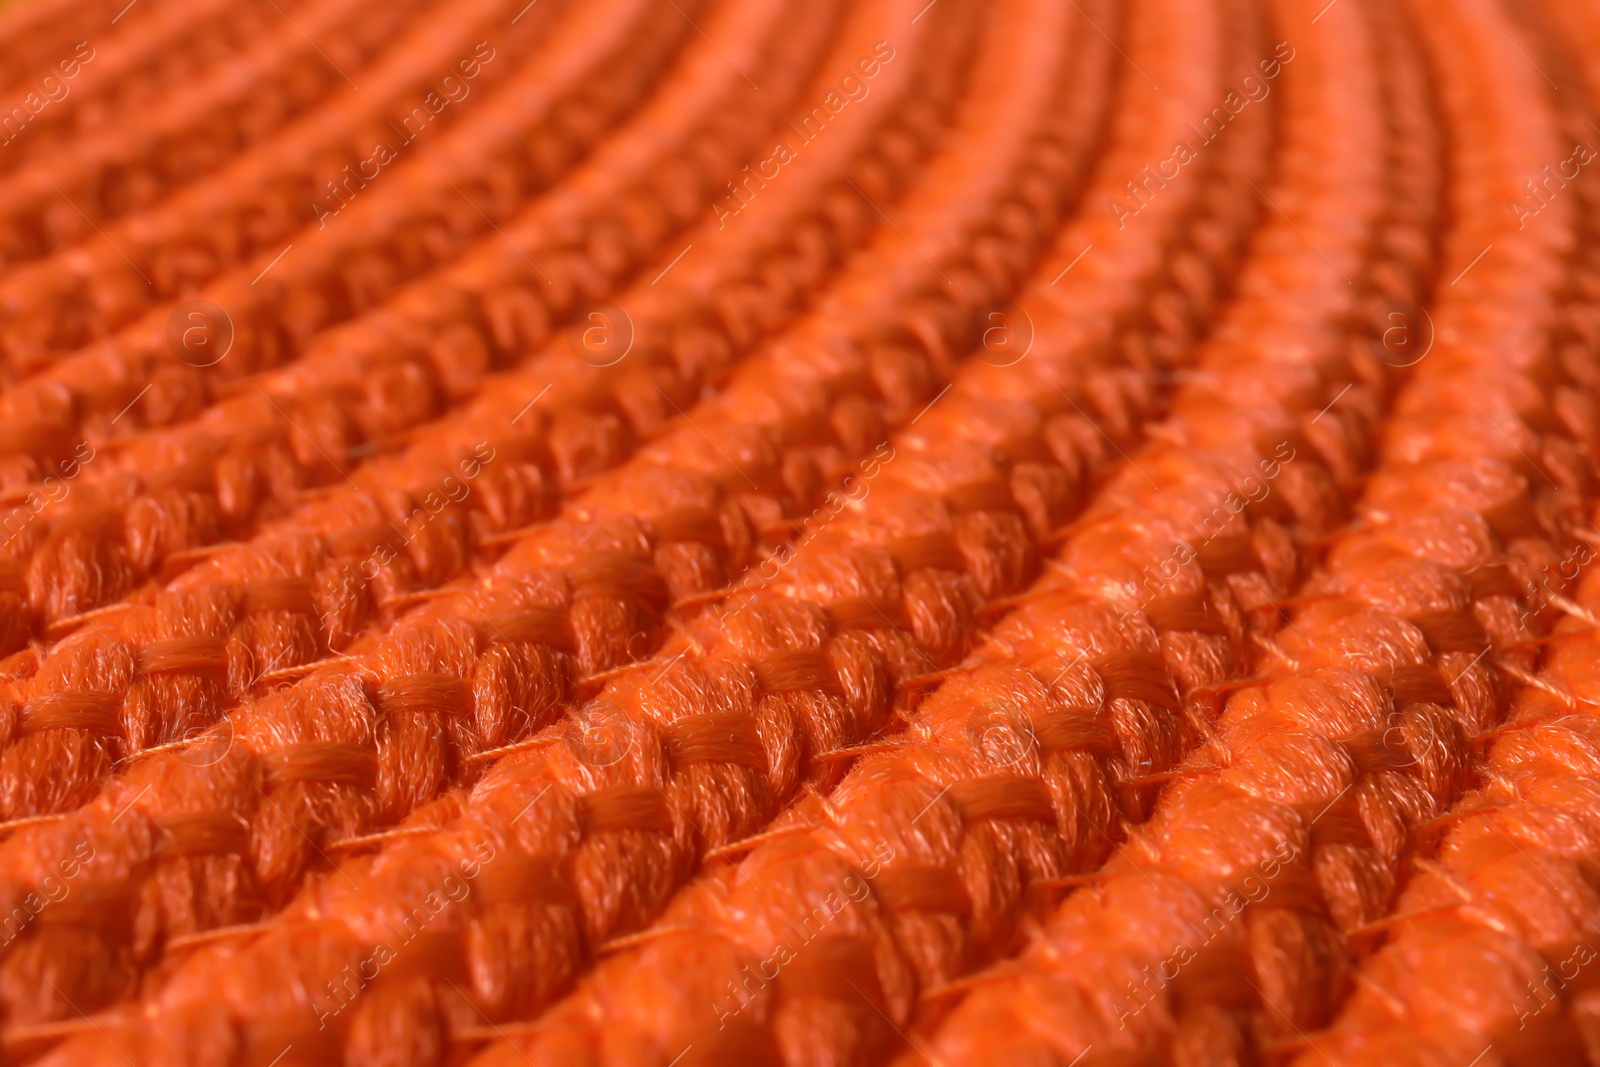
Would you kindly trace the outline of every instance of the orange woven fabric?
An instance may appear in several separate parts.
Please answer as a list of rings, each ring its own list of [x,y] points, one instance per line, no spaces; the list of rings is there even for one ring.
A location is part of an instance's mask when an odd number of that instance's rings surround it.
[[[1600,378],[1599,10],[1591,0],[991,0],[501,0],[239,4],[19,0],[0,11],[0,1061],[212,1067],[707,1064],[1600,1064],[1600,740],[1593,729]]]

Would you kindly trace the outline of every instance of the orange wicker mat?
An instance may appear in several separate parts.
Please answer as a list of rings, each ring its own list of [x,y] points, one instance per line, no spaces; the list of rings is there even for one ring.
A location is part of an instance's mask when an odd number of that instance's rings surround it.
[[[349,1067],[1023,1065],[1027,1067],[1600,1064],[1600,578],[1600,499],[1600,5],[1593,0],[188,0],[17,0],[0,9],[0,1062],[58,1067]]]

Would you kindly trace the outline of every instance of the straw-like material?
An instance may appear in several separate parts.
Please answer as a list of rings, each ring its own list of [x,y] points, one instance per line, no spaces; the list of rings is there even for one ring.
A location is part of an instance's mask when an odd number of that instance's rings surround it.
[[[0,1060],[17,1063],[211,1067],[687,1064],[1600,1064],[1600,740],[1592,724],[1600,616],[1593,462],[1600,447],[1600,184],[1600,11],[1588,0],[1335,0],[500,0],[235,4],[22,0],[0,14]]]

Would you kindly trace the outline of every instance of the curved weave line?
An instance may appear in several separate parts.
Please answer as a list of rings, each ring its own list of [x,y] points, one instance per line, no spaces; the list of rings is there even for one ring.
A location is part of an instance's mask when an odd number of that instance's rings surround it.
[[[373,1006],[370,1010],[377,1013],[375,1017],[380,1018],[390,1017],[391,1013],[395,1010],[396,1002],[389,996],[387,992],[380,994],[375,991],[374,997],[369,1003]],[[965,413],[967,417],[965,420],[958,417],[954,417],[950,420],[952,424],[959,425],[964,423],[970,427],[973,423],[971,416],[977,413],[981,406],[981,402],[977,405],[968,407]],[[329,914],[329,910],[333,907],[334,902],[327,899],[321,899],[315,907],[316,914],[325,916]],[[379,892],[390,891],[390,892],[402,889],[404,887],[386,882],[380,887],[374,887]],[[349,902],[352,905],[359,905],[369,909],[373,904],[372,898],[363,898],[359,900],[353,900]],[[1023,440],[1022,438],[1013,438],[1008,443],[1021,447]],[[525,970],[537,974],[541,972],[542,968],[535,966],[531,966]],[[870,509],[872,502],[880,498],[875,495],[867,499],[867,505]],[[975,566],[977,573],[982,574],[990,569],[980,566]],[[1083,389],[1085,394],[1091,394],[1096,391],[1092,386]],[[1094,433],[1085,422],[1081,428],[1087,433]],[[402,997],[401,999],[408,1005],[412,1004],[414,998]],[[1151,226],[1156,228],[1159,233],[1160,222],[1152,220]],[[1112,383],[1114,378],[1103,383],[1108,387],[1115,388]],[[325,939],[325,935],[320,935],[315,943],[322,943]],[[378,911],[380,912],[384,910],[390,905],[378,905]],[[1085,395],[1081,398],[1087,403],[1094,403]],[[984,593],[992,593],[997,591],[989,588],[985,588]],[[1149,151],[1149,145],[1145,145],[1140,148],[1145,152]],[[1145,257],[1147,261],[1154,265],[1152,261],[1155,257]],[[1052,276],[1055,272],[1052,271],[1044,276],[1047,278]],[[791,665],[790,669],[791,673],[796,669],[796,665]],[[714,758],[709,751],[706,754],[707,758]],[[1187,194],[1179,194],[1175,193],[1174,195],[1181,198]],[[1058,423],[1058,428],[1065,429],[1064,425]],[[1055,406],[1065,406],[1058,401]],[[992,416],[998,414],[992,411],[988,413]],[[973,504],[978,503],[977,498],[973,498]],[[970,398],[967,403],[970,405],[974,402]],[[955,490],[959,493],[961,487],[957,486]],[[781,680],[781,675],[778,675],[775,680]],[[1063,258],[1061,262],[1067,262],[1067,258]],[[1018,414],[1021,412],[1013,412],[1010,414]],[[974,487],[968,486],[969,491]],[[928,417],[933,418],[932,413]],[[1035,465],[1029,464],[1029,468]],[[972,383],[968,382],[966,384],[970,385]],[[1167,81],[1164,77],[1163,82]],[[956,401],[950,401],[951,404]],[[709,740],[708,737],[703,740]],[[498,971],[500,968],[494,968]],[[361,1009],[367,1011],[370,1009]],[[1078,247],[1074,244],[1074,248]],[[1048,529],[1048,525],[1044,528]],[[309,948],[309,944],[305,947]],[[341,901],[338,903],[345,903]]]
[[[355,445],[434,415],[470,373],[471,355],[452,349],[420,362],[412,350],[385,345],[389,369],[357,365],[345,351],[356,332],[347,329],[312,346],[304,361],[340,364],[343,373],[289,381],[274,376],[252,381],[242,400],[211,407],[201,428],[129,443],[114,454],[81,441],[70,421],[37,434],[76,448],[86,460],[63,469],[75,477],[35,488],[4,548],[15,563],[27,613],[45,626],[84,625],[81,616],[125,596],[178,552],[188,555],[228,534],[248,536],[257,513],[286,509],[300,487],[340,476]],[[205,292],[262,334],[280,330],[266,316],[305,319],[296,331],[319,323],[296,309],[326,302],[325,317],[338,319],[405,279],[399,268],[363,286],[361,265],[397,259],[414,275],[492,226],[488,214],[508,214],[512,197],[535,191],[605,131],[658,74],[648,60],[663,58],[652,25],[637,27],[614,48],[578,23],[548,42],[550,65],[535,62],[471,119],[447,135],[438,165],[430,155],[355,202],[351,217],[293,261],[258,295],[242,275]],[[231,381],[252,369],[248,341],[236,335],[234,348],[246,348],[238,369],[186,367],[167,349],[165,316],[150,336],[123,337],[31,384],[34,397],[49,397],[58,418],[118,418],[117,407],[153,388],[172,415],[205,407],[213,396],[213,376]],[[577,106],[580,99],[593,101],[564,148],[553,130],[540,138],[530,163],[525,135]],[[394,306],[375,308],[367,319],[390,328],[408,293],[449,284],[459,265],[421,276]],[[603,104],[587,77],[626,59],[632,42],[631,79],[609,79]],[[451,224],[451,238],[430,239],[441,227],[424,213],[442,203],[471,217],[471,223]],[[669,93],[667,102],[683,105],[685,123],[725,100]],[[792,61],[776,70],[771,96],[780,104],[799,72]],[[474,168],[502,173],[486,195]],[[513,235],[489,230],[496,253],[505,250]],[[344,302],[320,294],[342,289],[364,294]],[[140,472],[175,472],[178,477],[147,475],[143,493],[135,490]],[[485,132],[493,136],[488,168],[480,157]]]
[[[359,90],[346,86],[313,111],[232,159],[224,168],[143,212],[103,227],[80,245],[27,264],[0,278],[0,309],[29,311],[27,317],[8,317],[0,344],[10,378],[54,359],[135,319],[154,305],[199,285],[221,269],[260,254],[275,255],[282,249],[278,241],[300,228],[324,174],[335,175],[352,160],[366,157],[374,141],[391,134],[388,122],[394,113],[406,114],[437,87],[436,80],[489,36],[507,44],[538,37],[561,4],[547,14],[536,9],[515,26],[503,25],[511,10],[504,0],[473,0],[468,5],[428,10],[424,18],[398,27],[405,31],[391,46],[351,73],[366,84]],[[508,78],[513,64],[486,64],[480,77],[486,83]],[[368,16],[351,26],[353,45],[383,21]],[[455,125],[464,109],[445,107],[430,121],[447,126]]]
[[[297,351],[274,338],[249,358],[292,363],[234,399],[218,375],[168,374],[136,418],[180,431],[127,435],[118,469],[96,465],[50,534],[143,546],[152,583],[102,613],[57,615],[50,633],[85,632],[2,661],[0,788],[22,812],[72,806],[131,744],[141,756],[79,813],[0,825],[3,1055],[66,1062],[348,1062],[439,1067],[496,1038],[481,1063],[916,1059],[1266,1061],[1551,1062],[1600,1048],[1583,951],[1599,925],[1586,690],[1594,582],[1569,590],[1599,534],[1579,532],[1600,441],[1594,363],[1600,194],[1550,177],[1549,148],[1586,140],[1595,111],[1561,45],[1600,39],[1589,11],[1461,10],[1410,0],[1446,89],[1445,125],[1434,123],[1410,25],[1388,5],[1282,10],[1321,44],[1172,187],[1144,172],[1115,223],[1163,229],[1131,247],[1100,230],[1105,272],[1085,277],[1088,229],[1064,230],[1048,262],[1067,281],[1035,323],[1073,338],[1036,371],[956,365],[995,298],[1023,279],[1094,151],[1113,38],[1090,39],[1074,114],[1026,148],[1060,11],[1009,0],[952,141],[901,205],[899,167],[781,192],[720,222],[769,228],[741,266],[659,253],[677,291],[636,286],[651,326],[626,369],[585,367],[524,344],[644,263],[590,217],[553,218],[559,269],[468,251],[383,305]],[[20,485],[139,382],[94,377],[164,360],[109,344],[56,362],[7,403],[41,405],[0,484]],[[1418,298],[1442,218],[1453,226],[1438,310],[1443,348],[1395,375],[1366,354],[1381,298]],[[222,501],[207,441],[230,442],[257,483],[225,532],[201,514]],[[866,215],[887,225],[830,289],[819,288]],[[1440,214],[1436,126],[1450,129],[1455,216]],[[1263,177],[1272,117],[1288,103],[1283,182]],[[786,245],[777,237],[807,206],[847,215]],[[1266,229],[1235,283],[1247,203],[1266,207]],[[35,631],[4,613],[31,591],[7,578],[0,618],[18,643]],[[198,691],[208,735],[169,745]],[[286,307],[305,337],[347,312]],[[428,518],[446,473],[472,496]],[[274,408],[291,395],[313,412],[310,436]],[[596,195],[576,172],[547,204]],[[682,214],[627,204],[623,226]],[[1196,346],[1221,299],[1233,309],[1203,350]],[[357,254],[349,278],[388,286]],[[1119,122],[1147,121],[1157,108],[1118,106]],[[1077,890],[1041,930],[1049,896]],[[940,36],[916,50],[936,67]]]
[[[1048,142],[1025,153],[1021,133],[1031,133],[1040,124],[1036,114],[1040,103],[1031,103],[1025,108],[1000,108],[995,114],[1007,116],[1004,122],[996,124],[992,113],[975,114],[972,120],[982,132],[976,143],[962,146],[970,150],[983,147],[985,136],[993,153],[1004,162],[1003,173],[1019,168],[1043,166],[1056,169],[1052,179],[1057,186],[1071,186],[1070,175],[1060,173],[1066,162],[1061,151]],[[915,243],[919,243],[917,236],[924,228],[935,233],[949,230],[953,224],[959,224],[957,230],[979,226],[988,210],[987,202],[1003,203],[1011,185],[981,173],[970,177],[942,197],[929,197],[932,202],[921,208],[920,217],[901,215],[900,221]],[[845,352],[836,357],[824,351],[817,354],[821,361],[815,369],[803,371],[799,367],[789,368],[787,375],[795,389],[802,394],[810,394],[805,401],[808,407],[818,398],[818,388],[827,381],[826,375],[839,375],[841,379],[837,384],[829,384],[827,388],[845,390],[858,388],[866,368],[858,354],[852,361],[856,370],[840,364]],[[726,412],[715,412],[698,418],[699,427],[710,434],[725,435],[731,427],[710,421],[713,415],[719,420],[735,414],[742,420],[751,418],[750,401],[758,398],[761,390],[758,385],[764,377],[769,383],[775,368],[769,366],[760,374],[748,375],[743,386],[735,382],[736,399],[725,404]],[[792,412],[769,412],[758,417],[766,418],[783,417],[789,424],[778,424],[785,430],[777,440],[787,437],[797,445],[804,439],[797,430],[809,434],[818,421],[806,407]],[[711,451],[699,443],[698,435],[686,432],[670,442],[678,456],[673,466],[682,468],[687,459],[697,466],[706,461],[693,453]],[[1084,119],[1069,108],[1063,114],[1051,116],[1047,125],[1053,128],[1051,138],[1063,138],[1071,130],[1073,136],[1083,138]],[[1048,80],[1038,78],[1040,72],[1036,63],[1019,74],[1010,74],[1015,84],[1010,93],[1015,96],[1020,86],[1027,95],[1029,82],[1048,85]],[[916,253],[898,242],[891,242],[888,250],[895,255],[883,255],[884,266],[890,266],[897,258],[902,266],[909,264]],[[903,277],[905,270],[889,271],[894,281],[883,299],[903,301],[895,287],[914,283],[914,277]],[[1086,109],[1091,116],[1096,105],[1094,95],[1073,101],[1076,107]],[[965,277],[957,268],[954,255],[946,258],[946,271],[957,277]],[[990,58],[991,65],[1006,60],[1006,56],[997,53]],[[670,476],[671,467],[665,467],[651,477]],[[671,461],[674,456],[662,451],[661,461]],[[982,299],[981,291],[969,294],[968,299]],[[1091,68],[1091,72],[1103,70],[1103,60]],[[737,443],[730,440],[728,447],[740,454]],[[1088,146],[1084,145],[1074,153],[1079,159]],[[1053,107],[1060,107],[1058,98],[1046,101]],[[977,200],[976,204],[963,202],[961,196]],[[813,384],[805,384],[805,377],[813,377]],[[940,199],[950,199],[953,203],[941,204]],[[916,408],[910,408],[905,414],[912,414]],[[999,129],[991,132],[989,128],[997,125]],[[959,242],[947,239],[952,246]],[[952,156],[949,162],[954,163],[957,157]]]
[[[1266,686],[1231,699],[1207,763],[1168,792],[1153,822],[1096,889],[1071,898],[1021,965],[973,994],[941,1032],[935,1049],[951,1063],[990,1055],[998,1035],[1032,1030],[1005,1043],[1013,1054],[1069,1058],[1088,1047],[1164,1054],[1185,1063],[1248,1056],[1255,1041],[1298,1044],[1337,1007],[1349,986],[1349,936],[1386,913],[1411,828],[1433,816],[1462,784],[1470,735],[1497,721],[1506,705],[1505,686],[1480,659],[1490,650],[1509,655],[1548,619],[1520,620],[1516,585],[1505,576],[1562,545],[1576,487],[1542,491],[1514,446],[1471,425],[1483,409],[1516,419],[1533,454],[1558,456],[1578,450],[1546,408],[1559,382],[1541,336],[1553,317],[1535,315],[1532,330],[1501,311],[1544,305],[1563,280],[1559,251],[1570,241],[1570,217],[1553,216],[1544,235],[1509,227],[1494,194],[1558,144],[1533,71],[1481,18],[1418,5],[1416,24],[1442,70],[1441,96],[1456,141],[1459,216],[1443,277],[1463,270],[1489,239],[1502,243],[1508,260],[1486,270],[1466,290],[1444,287],[1434,314],[1441,340],[1399,397],[1382,465],[1365,495],[1369,525],[1333,540],[1324,572],[1308,587],[1318,595],[1279,636],[1282,661]],[[1075,973],[1112,974],[1124,997],[1074,979]],[[1380,1058],[1444,1062],[1391,1041]],[[1329,1054],[1320,1041],[1306,1063]]]
[[[470,409],[412,448],[410,468],[392,463],[358,474],[368,489],[310,507],[285,527],[186,576],[149,611],[131,614],[114,640],[97,625],[63,646],[12,692],[27,719],[27,702],[34,693],[55,702],[62,691],[76,691],[89,707],[122,707],[131,720],[124,731],[134,751],[189,735],[209,724],[272,667],[295,668],[322,655],[323,640],[338,648],[401,587],[446,581],[488,531],[505,531],[546,513],[550,488],[572,480],[569,456],[592,432],[583,419],[611,421],[631,414],[639,437],[650,430],[638,421],[637,379],[588,366],[582,383],[564,379],[559,393],[574,410],[553,423],[518,399],[514,409]],[[102,719],[81,722],[82,733],[13,731],[4,767],[13,816],[75,804],[109,768],[93,750],[118,732]],[[450,513],[409,540],[403,556],[367,583],[375,549],[399,530],[412,533],[412,508],[446,478],[458,489],[477,472],[469,525]],[[645,332],[681,333],[667,359],[710,341],[696,315],[694,278],[685,289],[665,289],[660,299],[687,323],[642,313],[637,322]],[[613,667],[648,631],[588,634],[574,666],[584,675]],[[670,363],[649,377],[658,424],[673,415],[668,393],[688,402],[705,370],[679,360],[681,384],[668,377]],[[878,127],[869,126],[817,148],[817,176],[826,177],[859,160]],[[759,229],[741,254],[731,254],[724,277],[738,280],[742,258],[761,256],[774,268],[783,264],[789,238]],[[514,461],[486,471],[474,456],[496,454],[477,450],[485,426],[508,426],[514,435],[492,435]],[[122,671],[117,664],[162,655],[175,641],[191,650],[186,660],[169,661],[162,675]],[[580,365],[560,346],[561,351],[530,366],[523,382],[551,386],[543,374],[549,366]],[[852,449],[866,450],[874,422],[853,411],[844,426]],[[28,768],[41,761],[76,768],[43,784]],[[810,185],[798,174],[773,206],[782,210],[789,190],[802,199]],[[487,711],[482,722],[488,746],[512,723],[492,721]],[[809,210],[794,202],[798,221],[778,209],[766,223],[805,222]],[[881,131],[888,143],[906,146],[899,121]],[[752,339],[734,334],[722,346],[731,355]],[[765,315],[775,327],[786,311],[781,297]],[[814,274],[817,265],[803,244],[793,247]],[[396,487],[417,486],[408,503],[396,501]],[[859,214],[843,224],[859,233],[870,220]],[[325,547],[325,556],[307,555],[307,536]],[[816,497],[822,484],[797,483],[797,491]],[[935,131],[931,121],[916,126],[924,140]],[[607,461],[620,462],[628,453],[614,446]],[[842,246],[853,242],[850,231],[832,237]],[[898,159],[903,174],[915,164],[915,157]],[[211,678],[227,670],[227,690]]]
[[[490,656],[490,661],[485,664],[485,669],[489,671],[491,675],[496,675],[504,665],[504,655]],[[504,701],[497,697],[491,704],[492,706],[484,708],[485,714],[496,713],[504,710]],[[598,632],[594,632],[590,640],[603,638],[603,634]],[[605,577],[603,572],[598,572],[593,576],[597,580],[601,580]],[[663,527],[662,534],[669,536],[675,536]],[[703,536],[692,530],[686,530],[685,533],[692,533],[696,536]],[[897,244],[895,246],[896,251],[903,251],[903,247]],[[603,624],[606,616],[603,613],[599,621]],[[584,614],[582,604],[579,604],[580,615]],[[848,422],[841,422],[841,426],[848,426],[852,423]],[[226,841],[218,841],[217,844],[227,845]],[[948,212],[943,218],[948,222]],[[397,708],[393,710],[405,711],[403,708]],[[315,691],[312,691],[312,697],[315,698]],[[580,629],[580,636],[584,636],[583,635]],[[310,767],[306,770],[312,770]],[[187,878],[188,874],[183,877]],[[316,773],[313,769],[312,773]]]
[[[200,180],[245,152],[250,133],[259,138],[316,113],[330,95],[347,86],[344,78],[291,23],[277,16],[265,35],[238,63],[212,72],[202,84],[189,86],[143,121],[67,144],[55,153],[0,178],[0,262],[12,271],[22,264],[46,260],[79,244],[101,251],[128,266],[93,228],[149,209],[173,193]],[[309,34],[318,35],[356,78],[400,37],[423,4],[407,2],[379,12],[363,0],[339,0],[296,15]],[[14,337],[22,324],[9,324],[2,338]],[[16,365],[6,367],[6,379],[15,377]]]
[[[1526,611],[1558,615],[1538,674],[1507,667],[1523,687],[1512,697],[1504,724],[1467,729],[1470,745],[1466,781],[1479,783],[1446,814],[1416,827],[1417,852],[1426,851],[1392,909],[1352,946],[1364,949],[1378,933],[1388,941],[1361,962],[1359,977],[1330,1031],[1307,1038],[1336,1061],[1439,1063],[1476,1058],[1484,1065],[1580,1062],[1595,1055],[1595,1001],[1586,976],[1600,937],[1600,898],[1595,889],[1595,784],[1594,731],[1595,578],[1583,570],[1593,558],[1593,525],[1573,553],[1553,566],[1526,565],[1518,577],[1531,586]],[[1503,25],[1525,24],[1524,46],[1562,85],[1553,145],[1589,140],[1600,82],[1592,68],[1570,62],[1600,41],[1600,21],[1590,9],[1544,3],[1543,19],[1529,10],[1502,10]],[[1593,374],[1592,341],[1583,328],[1596,318],[1594,241],[1600,189],[1590,180],[1559,191],[1571,200],[1577,236],[1568,290],[1552,324],[1549,357],[1576,373]],[[1597,451],[1593,420],[1573,417],[1585,409],[1578,389],[1569,384],[1549,391],[1553,411],[1590,458]],[[1541,209],[1525,225],[1561,224]],[[1554,41],[1572,42],[1571,58],[1559,54]],[[1531,667],[1526,657],[1516,656],[1513,665]]]
[[[996,632],[995,649],[974,659],[972,675],[950,679],[923,707],[909,743],[891,753],[871,756],[793,829],[813,832],[758,846],[736,875],[709,878],[698,895],[686,894],[664,918],[652,943],[607,965],[544,1025],[484,1061],[514,1063],[521,1055],[602,1063],[642,1043],[668,1056],[687,1043],[710,1060],[782,1049],[793,1062],[813,1055],[819,1035],[839,1035],[831,1055],[846,1055],[847,1041],[865,1029],[891,1048],[916,1020],[915,994],[943,984],[1013,937],[1024,885],[1093,865],[1104,855],[1119,821],[1140,817],[1135,796],[1118,797],[1113,782],[1140,777],[1136,762],[1163,769],[1183,747],[1183,721],[1171,715],[1172,699],[1129,677],[1135,651],[1117,657],[1089,632],[1118,637],[1113,596],[1094,619],[1093,593],[1081,587],[1066,601],[1030,603]],[[1289,137],[1330,136],[1348,156],[1358,141],[1327,115],[1292,113]],[[1213,416],[1194,400],[1182,404],[1162,435],[1183,441]],[[1196,611],[1174,620],[1171,605],[1148,613],[1171,657],[1173,640],[1195,625]],[[1069,657],[1079,643],[1097,652],[1098,675]],[[1138,469],[1162,471],[1160,456],[1137,458]],[[1230,360],[1224,349],[1204,364],[1224,368]],[[1314,184],[1316,171],[1301,163],[1299,181]],[[1274,190],[1273,202],[1296,202],[1291,190]],[[1236,314],[1245,322],[1260,311],[1247,303]],[[1163,13],[1165,21],[1192,27],[1192,19]],[[1040,820],[1060,827],[1050,834],[1027,824]],[[1178,675],[1174,689],[1187,690],[1195,680]],[[1361,184],[1347,180],[1335,183],[1346,195]],[[1112,505],[1103,499],[1094,510],[1109,519]],[[1118,577],[1082,571],[1109,585]],[[1213,552],[1207,567],[1226,570]]]
[[[1015,819],[1051,806],[1049,796],[1012,774],[988,775],[923,743],[929,733],[972,734],[965,741],[1002,766],[1034,757],[1017,748],[1010,694],[991,704],[954,677],[938,691],[957,700],[925,704],[887,765],[871,757],[825,800],[803,802],[792,820],[780,820],[739,870],[714,871],[677,897],[661,921],[637,938],[650,943],[601,963],[597,973],[539,1023],[474,1026],[484,1036],[520,1033],[481,1062],[606,1062],[612,1055],[683,1055],[682,1062],[871,1061],[894,1046],[895,1032],[850,983],[870,988],[901,1024],[908,993],[929,967],[948,974],[1003,937],[1003,917],[1024,868],[1058,871],[1062,856]],[[1196,214],[1218,204],[1217,192],[1259,178],[1267,123],[1229,134],[1235,157],[1162,192],[1136,227],[1119,233],[1101,207],[1152,154],[1169,152],[1171,133],[1218,94],[1222,71],[1252,60],[1260,42],[1253,11],[1234,11],[1226,23],[1238,35],[1221,48],[1220,12],[1195,5],[1135,5],[1125,47],[1137,68],[1161,84],[1160,95],[1132,70],[1126,71],[1122,123],[1085,198],[1092,213],[1059,236],[1057,262],[1042,272],[1034,296],[1056,302],[1047,318],[1034,311],[1040,341],[1076,336],[1076,343],[1042,343],[1021,365],[963,375],[924,433],[896,441],[898,455],[926,465],[885,501],[877,489],[863,503],[863,525],[895,525],[928,485],[939,459],[955,468],[952,501],[962,496],[962,452],[987,439],[1014,455],[1078,449],[1073,482],[1086,489],[1132,435],[1159,390],[1156,377],[1183,367],[1190,320],[1204,321],[1228,252],[1251,213],[1225,207],[1221,218]],[[382,862],[436,863],[459,847],[495,837],[492,806],[462,819],[450,839],[423,838],[398,845]],[[1107,327],[1145,305],[1159,307],[1158,356],[1106,350]],[[847,914],[872,894],[904,909],[895,932],[919,946],[890,965],[890,939],[861,936],[864,924]],[[786,596],[800,601],[846,542],[839,538],[811,545],[796,558]],[[360,991],[378,1018],[418,992],[415,982],[402,980]],[[375,880],[345,902],[352,915],[400,903],[399,887]],[[1089,240],[1112,264],[1064,278],[1050,282]],[[1106,751],[1118,747],[1115,732],[1098,722],[1059,729]],[[1119,444],[1107,448],[1064,390],[1109,420]],[[507,901],[494,900],[458,922],[466,930],[502,921]],[[967,568],[994,604],[996,568],[972,561]],[[782,1009],[763,990],[782,973]],[[1020,853],[1021,865],[991,862],[997,849]],[[923,773],[935,784],[923,794],[906,786]],[[1041,530],[1071,518],[1074,500]],[[986,892],[968,897],[966,885],[976,878]],[[946,437],[967,438],[967,449],[942,444]],[[966,719],[973,702],[990,710]]]
[[[134,121],[164,95],[181,89],[224,64],[238,62],[252,42],[283,23],[283,16],[269,7],[229,4],[222,0],[201,0],[188,4],[156,0],[137,18],[118,23],[110,37],[96,40],[90,63],[74,63],[78,43],[88,44],[81,32],[52,60],[48,49],[32,51],[27,62],[15,64],[0,58],[6,72],[18,74],[20,82],[0,88],[0,101],[24,100],[28,92],[39,92],[44,75],[53,75],[57,82],[47,87],[54,94],[57,84],[67,85],[66,96],[51,100],[19,126],[14,112],[0,112],[0,124],[7,116],[13,119],[0,136],[0,172],[14,170],[75,140],[104,132],[107,127]],[[306,5],[302,2],[281,5],[291,17]],[[38,9],[46,5],[28,4],[23,9]]]
[[[314,333],[374,309],[394,293],[491,236],[503,248],[513,235],[494,232],[524,200],[554,185],[653,89],[688,25],[669,6],[670,24],[655,5],[619,3],[616,8],[594,7],[561,25],[528,56],[520,56],[497,36],[499,52],[479,48],[484,64],[468,55],[442,68],[447,72],[463,61],[478,72],[474,78],[454,77],[464,115],[458,125],[408,148],[409,127],[382,127],[373,137],[398,146],[399,158],[381,167],[371,146],[327,167],[325,185],[310,188],[284,241],[222,273],[192,297],[207,299],[227,311],[233,338],[224,358],[175,348],[168,330],[175,310],[189,301],[165,300],[133,325],[53,364],[12,391],[4,401],[22,423],[10,444],[32,459],[35,475],[51,471],[84,437],[99,445],[146,427],[192,419],[215,400],[239,391],[242,378],[294,358]],[[621,66],[628,74],[594,85],[600,73]],[[489,76],[498,64],[510,78],[499,83]],[[370,183],[360,175],[368,164],[378,168]],[[472,100],[479,83],[490,99]]]

